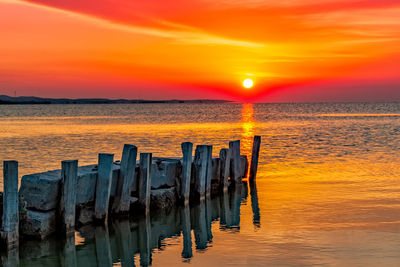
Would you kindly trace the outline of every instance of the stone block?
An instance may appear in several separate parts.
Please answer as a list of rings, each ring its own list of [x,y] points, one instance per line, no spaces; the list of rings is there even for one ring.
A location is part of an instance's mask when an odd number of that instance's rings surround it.
[[[181,161],[177,159],[163,158],[154,158],[153,160],[151,174],[151,189],[156,189],[163,188],[174,187],[178,185],[182,170],[182,166]]]
[[[22,235],[24,235],[42,239],[52,234],[56,231],[56,210],[46,211],[40,211],[26,210],[26,217],[21,221],[20,230]]]

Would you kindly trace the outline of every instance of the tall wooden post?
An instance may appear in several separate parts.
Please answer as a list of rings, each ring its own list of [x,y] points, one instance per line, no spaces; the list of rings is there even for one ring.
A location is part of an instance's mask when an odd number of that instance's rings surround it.
[[[123,150],[121,161],[120,174],[118,178],[116,192],[114,199],[112,208],[112,212],[115,214],[127,212],[129,211],[130,203],[131,199],[130,192],[133,183],[136,179],[135,175],[135,171],[137,154],[137,147],[133,145],[129,144],[125,144]]]
[[[249,180],[255,180],[257,172],[259,155],[261,140],[261,136],[254,136],[253,146],[252,151],[251,165],[250,170],[250,175]]]
[[[207,164],[206,181],[206,196],[210,196],[211,192],[211,188],[212,172],[212,147],[213,146],[209,145],[207,147]]]
[[[194,173],[195,192],[197,196],[195,197],[199,196],[200,199],[204,199],[206,190],[207,170],[207,161],[208,149],[206,145],[198,145],[196,148],[195,152],[194,167],[195,168]]]
[[[152,157],[152,153],[140,153],[140,165],[139,186],[139,203],[144,209],[146,214],[148,214],[150,207],[151,182],[151,173]]]
[[[98,154],[98,176],[96,185],[95,208],[95,219],[101,221],[107,221],[110,194],[112,174],[112,168],[113,164],[114,154]]]
[[[123,163],[121,160],[121,170],[122,186],[120,201],[119,206],[119,212],[124,213],[128,213],[130,208],[131,200],[131,193],[132,183],[136,182],[137,177],[135,172],[137,156],[137,146],[132,146],[128,153],[128,157]]]
[[[231,151],[232,150],[226,149],[221,149],[220,152],[221,172],[220,181],[224,192],[227,191],[229,183],[228,179],[230,174]]]
[[[62,183],[61,190],[60,209],[61,221],[61,230],[65,232],[67,236],[74,234],[75,228],[75,215],[76,193],[76,188],[78,169],[78,160],[69,160],[67,161],[62,161],[61,179]]]
[[[18,161],[4,161],[3,168],[3,183],[4,187],[3,202],[3,214],[2,218],[3,222],[1,232],[1,237],[5,246],[8,248],[14,248],[18,246],[19,240],[19,220],[18,197]]]
[[[231,178],[235,183],[237,183],[241,182],[241,169],[240,150],[240,140],[235,140],[237,141],[230,141],[229,144],[229,148],[231,152],[232,164],[233,165],[231,169],[232,169],[233,172]]]
[[[193,144],[189,142],[186,142],[181,144],[182,151],[183,155],[183,165],[182,176],[181,193],[181,197],[186,205],[189,201],[190,193],[191,175],[192,159]]]

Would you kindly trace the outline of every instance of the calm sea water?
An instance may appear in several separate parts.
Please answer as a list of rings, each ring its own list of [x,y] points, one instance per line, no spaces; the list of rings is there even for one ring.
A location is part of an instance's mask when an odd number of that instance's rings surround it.
[[[40,243],[32,241],[23,243],[18,254],[21,266],[59,266],[67,259],[79,266],[139,265],[169,266],[400,266],[400,103],[377,103],[349,104],[209,104],[57,105],[0,106],[0,160],[15,159],[20,162],[20,175],[60,168],[60,160],[79,159],[80,165],[96,163],[99,152],[114,153],[119,159],[124,142],[137,145],[140,152],[152,152],[154,156],[180,156],[180,143],[186,141],[196,144],[211,144],[215,155],[233,139],[241,139],[242,154],[250,155],[253,135],[262,135],[262,145],[256,186],[244,186],[229,193],[188,209],[175,209],[146,218],[114,222],[106,229],[89,226],[80,229],[72,240],[63,241],[52,239]]]

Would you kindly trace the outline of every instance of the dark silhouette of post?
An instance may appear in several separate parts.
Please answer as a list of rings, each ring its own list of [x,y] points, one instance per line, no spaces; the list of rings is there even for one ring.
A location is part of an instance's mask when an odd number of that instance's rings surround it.
[[[3,243],[9,249],[17,247],[19,242],[19,220],[18,197],[18,161],[3,161],[3,183],[4,187],[3,202],[3,210],[1,236]]]
[[[224,192],[226,192],[228,189],[229,182],[228,180],[230,173],[230,167],[231,157],[230,150],[228,149],[221,149],[220,152],[220,158],[221,166],[220,171],[221,169],[221,174],[220,178],[221,186],[222,187]]]
[[[230,141],[229,144],[229,149],[231,152],[231,161],[232,167],[231,165],[232,172],[231,179],[236,183],[242,182],[241,181],[242,176],[241,173],[241,168],[240,149],[240,140],[235,140],[237,141]]]
[[[67,236],[69,235],[73,235],[75,230],[75,215],[76,193],[76,189],[78,169],[78,160],[69,160],[67,161],[62,161],[61,180],[61,195],[60,204],[61,226],[61,230],[65,232]]]
[[[257,172],[259,155],[261,140],[261,136],[254,136],[253,146],[252,151],[251,165],[250,170],[250,175],[249,180],[255,180]]]
[[[206,145],[198,145],[196,148],[195,153],[195,157],[193,167],[194,165],[194,179],[196,198],[198,195],[200,199],[204,199],[206,190],[207,170],[207,161],[208,149]]]
[[[149,211],[150,207],[151,181],[151,173],[152,157],[152,153],[140,153],[140,165],[139,186],[139,203],[145,211],[146,215]]]
[[[181,192],[180,196],[182,200],[183,199],[186,205],[189,201],[190,194],[191,174],[192,163],[193,159],[192,158],[193,144],[189,142],[186,142],[181,144],[182,151],[183,155],[183,164],[182,177]]]
[[[111,187],[112,171],[113,164],[114,154],[98,154],[98,176],[96,184],[95,207],[95,219],[102,222],[107,221],[109,204],[110,192]]]
[[[213,146],[209,145],[207,147],[207,160],[206,177],[206,196],[210,196],[211,194],[211,189],[212,171],[212,147]]]

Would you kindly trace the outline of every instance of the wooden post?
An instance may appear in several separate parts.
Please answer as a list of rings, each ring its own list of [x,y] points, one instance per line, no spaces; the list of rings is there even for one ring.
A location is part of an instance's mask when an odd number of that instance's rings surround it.
[[[127,160],[122,164],[121,160],[121,176],[123,184],[122,183],[122,188],[119,208],[119,212],[124,213],[129,213],[130,206],[131,202],[131,191],[132,185],[137,179],[135,170],[136,166],[137,154],[137,147],[133,145],[129,151]]]
[[[62,161],[61,179],[62,183],[61,190],[60,209],[61,221],[61,230],[65,232],[67,236],[73,234],[75,230],[75,215],[76,193],[76,187],[78,168],[78,160],[69,160],[67,161]]]
[[[191,176],[192,158],[193,144],[189,142],[186,142],[181,144],[182,151],[183,155],[183,166],[182,175],[181,194],[181,198],[185,201],[183,202],[187,204],[189,202],[190,192]]]
[[[206,196],[210,196],[211,192],[211,188],[212,172],[212,146],[210,145],[208,146],[207,147],[207,163],[206,180]]]
[[[18,246],[19,240],[19,219],[18,196],[18,161],[4,161],[3,168],[4,179],[3,180],[4,189],[3,200],[3,214],[2,219],[3,221],[1,235],[3,242],[7,248],[14,248]]]
[[[95,208],[95,219],[101,221],[107,221],[110,194],[112,174],[112,168],[113,164],[114,154],[98,154],[98,176],[96,185]]]
[[[249,180],[255,180],[257,172],[259,155],[261,140],[261,136],[254,136],[253,146],[252,151],[251,165],[250,170],[250,175]]]
[[[228,180],[230,173],[231,150],[227,149],[221,149],[220,152],[221,171],[221,175],[220,177],[221,181],[220,181],[224,192],[226,192],[228,188],[229,183]]]
[[[235,140],[237,141],[230,141],[229,144],[229,148],[231,152],[232,164],[233,165],[232,168],[233,172],[231,176],[232,180],[236,183],[242,182],[241,181],[241,169],[240,150],[240,140]]]
[[[207,170],[207,158],[208,150],[207,146],[203,145],[198,145],[196,148],[195,153],[194,166],[195,170],[194,173],[195,185],[195,189],[196,195],[198,195],[200,199],[204,199],[205,195],[206,188]]]
[[[129,211],[131,197],[130,192],[133,183],[136,178],[135,176],[135,172],[137,153],[137,147],[129,144],[125,144],[123,150],[120,167],[120,174],[118,178],[116,192],[113,203],[112,209],[112,213],[117,214],[121,212],[125,212],[125,213]]]
[[[151,182],[151,173],[152,157],[152,153],[140,153],[140,166],[139,187],[139,203],[144,209],[146,214],[148,214],[150,207]]]

